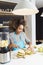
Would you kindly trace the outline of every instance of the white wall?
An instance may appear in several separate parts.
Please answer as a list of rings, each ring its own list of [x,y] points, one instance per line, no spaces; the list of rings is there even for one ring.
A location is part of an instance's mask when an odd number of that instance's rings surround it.
[[[35,14],[33,15],[32,16],[32,44],[35,45],[36,43],[36,18]],[[32,1],[32,3],[35,5],[36,0],[33,1],[33,0]]]
[[[29,16],[24,16],[24,18],[26,21],[26,25],[27,25],[25,30],[26,30],[27,37],[31,40],[32,44],[35,45],[36,43],[35,44],[36,38],[36,20],[35,15],[31,15]]]
[[[25,16],[24,18],[26,19],[27,23],[28,27],[27,25],[26,32],[27,36],[29,37],[32,42],[33,45],[37,44],[36,43],[36,19],[35,14],[30,16]],[[35,4],[35,0],[34,1],[32,0],[32,3]]]
[[[36,43],[36,20],[35,15],[32,15],[32,44],[35,45]]]
[[[0,1],[4,1],[9,2],[17,3],[21,0],[0,0]]]
[[[33,2],[35,1],[36,5],[38,8],[43,7],[43,0],[29,0]],[[0,0],[0,1],[4,1],[13,2],[17,3],[21,0]]]
[[[43,7],[43,0],[36,0],[36,4],[37,8],[39,8]]]
[[[30,40],[31,42],[32,40],[32,27],[31,16],[24,16],[24,18],[26,22],[25,32],[27,36]]]

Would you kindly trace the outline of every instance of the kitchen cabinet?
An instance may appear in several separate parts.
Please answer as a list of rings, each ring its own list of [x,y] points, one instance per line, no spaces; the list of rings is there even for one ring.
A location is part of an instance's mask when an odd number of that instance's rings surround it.
[[[11,12],[15,6],[17,4],[8,2],[0,1],[0,24],[4,24],[2,23],[6,21],[7,22],[13,17],[15,16],[11,13]]]

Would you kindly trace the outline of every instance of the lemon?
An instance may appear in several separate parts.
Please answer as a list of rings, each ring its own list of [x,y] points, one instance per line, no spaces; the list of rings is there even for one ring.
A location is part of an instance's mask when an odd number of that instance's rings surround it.
[[[39,47],[41,48],[38,48],[38,52],[43,52],[43,47]]]

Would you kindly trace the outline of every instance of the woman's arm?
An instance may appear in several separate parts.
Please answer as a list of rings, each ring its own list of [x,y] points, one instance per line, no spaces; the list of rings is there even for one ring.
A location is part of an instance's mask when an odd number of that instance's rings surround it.
[[[10,43],[8,47],[9,47],[9,49],[13,48],[17,48],[18,46],[16,44],[12,43]]]
[[[30,42],[30,40],[26,35],[24,32],[24,37],[27,44],[29,45],[33,44]]]
[[[28,49],[32,51],[34,51],[32,44],[32,43],[27,37],[25,33],[25,39],[26,43],[30,46],[26,49]]]
[[[11,49],[12,48],[17,48],[18,47],[15,43],[14,45],[14,40],[12,34],[10,34],[9,39],[10,37],[9,41],[10,39],[10,43],[8,47]]]

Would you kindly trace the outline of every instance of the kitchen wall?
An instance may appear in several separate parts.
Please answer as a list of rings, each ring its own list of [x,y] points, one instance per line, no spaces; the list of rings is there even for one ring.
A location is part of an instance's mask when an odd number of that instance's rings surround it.
[[[9,2],[17,3],[21,0],[0,0],[0,1],[4,1]]]
[[[31,40],[33,45],[37,44],[36,43],[36,18],[35,13],[34,15],[26,16],[24,16],[25,19],[27,23],[26,31],[27,37]],[[32,1],[34,0],[31,0],[34,5],[35,3],[36,0]]]
[[[36,4],[37,8],[39,8],[43,7],[43,0],[36,0]]]
[[[27,31],[25,31],[27,35],[27,36],[31,41],[34,46],[36,43],[35,44],[36,40],[36,20],[35,15],[31,15],[29,16],[24,16],[24,18],[26,21],[26,29],[25,30]]]
[[[38,8],[43,7],[43,0],[29,0],[36,3],[36,5]],[[21,0],[0,0],[1,1],[13,2],[17,3]]]
[[[31,16],[24,16],[24,18],[26,22],[25,32],[28,38],[32,41],[32,27]]]

